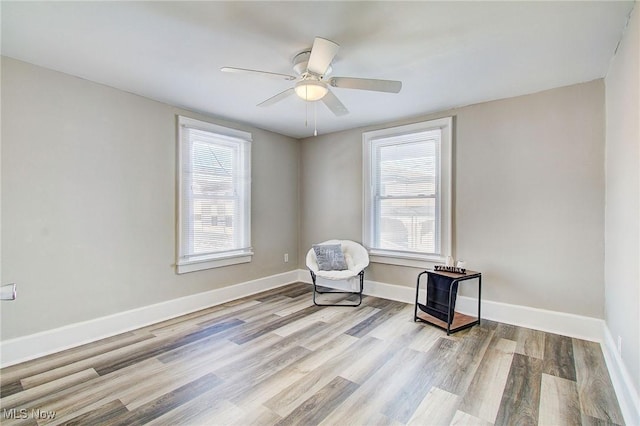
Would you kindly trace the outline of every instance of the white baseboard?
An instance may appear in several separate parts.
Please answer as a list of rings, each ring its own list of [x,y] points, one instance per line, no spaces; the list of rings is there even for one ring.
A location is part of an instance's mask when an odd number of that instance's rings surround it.
[[[519,305],[515,305],[487,300],[482,300],[481,309],[481,318],[534,329],[602,343],[604,320],[567,313],[553,311]],[[365,280],[364,293],[368,295],[411,304],[415,303],[415,287],[410,287]],[[473,315],[477,314],[477,298],[458,295],[455,309],[463,313]],[[309,272],[305,270],[300,270],[299,281],[311,283]],[[425,298],[424,291],[421,291],[421,299]]]
[[[180,298],[66,326],[0,342],[0,366],[5,367],[98,340],[203,309],[298,281],[299,270],[291,271]]]
[[[611,333],[606,323],[604,326],[604,339],[602,346],[606,364],[612,381],[626,425],[640,425],[640,397],[638,391],[634,386],[630,375],[617,349],[617,346]]]
[[[483,300],[481,304],[481,316],[486,319],[571,337],[601,343],[603,339],[603,331],[604,321],[600,319],[573,314],[499,302]],[[477,299],[458,295],[457,307],[462,313],[473,314],[477,311]]]

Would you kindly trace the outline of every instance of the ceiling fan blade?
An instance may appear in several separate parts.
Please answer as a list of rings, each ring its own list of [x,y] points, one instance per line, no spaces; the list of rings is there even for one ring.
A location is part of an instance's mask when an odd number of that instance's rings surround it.
[[[240,68],[232,67],[223,67],[219,70],[223,72],[236,73],[244,73],[255,74],[282,79],[290,81],[295,80],[297,77],[285,74],[256,70]]]
[[[403,85],[401,81],[388,80],[368,79],[345,77],[334,77],[329,80],[329,84],[334,87],[352,89],[375,91],[393,93],[399,93]]]
[[[307,67],[307,70],[318,75],[324,75],[338,51],[340,46],[332,41],[322,38],[316,37],[313,44],[310,55]]]
[[[337,116],[342,116],[348,114],[349,112],[348,110],[335,95],[332,91],[329,90],[322,99],[321,99],[328,108]]]
[[[289,88],[284,91],[279,93],[272,97],[258,104],[257,106],[261,107],[265,107],[270,106],[286,98],[294,93],[294,89],[293,88]]]

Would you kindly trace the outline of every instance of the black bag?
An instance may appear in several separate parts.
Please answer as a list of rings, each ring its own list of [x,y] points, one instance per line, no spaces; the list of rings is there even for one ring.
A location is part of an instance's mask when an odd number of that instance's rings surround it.
[[[427,289],[427,297],[426,304],[424,307],[425,312],[432,316],[441,320],[447,323],[447,308],[449,304],[449,298],[451,292],[451,305],[449,313],[451,321],[453,320],[455,304],[457,295],[458,281],[451,287],[452,278],[445,277],[433,274],[428,274]]]

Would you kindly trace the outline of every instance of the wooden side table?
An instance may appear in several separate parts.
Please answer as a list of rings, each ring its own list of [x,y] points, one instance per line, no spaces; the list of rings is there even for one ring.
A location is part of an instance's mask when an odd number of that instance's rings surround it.
[[[476,324],[480,324],[481,312],[481,272],[467,270],[465,274],[440,271],[425,270],[418,275],[416,287],[416,300],[414,310],[414,321],[420,321],[425,322],[446,330],[447,335],[471,327]],[[466,315],[455,311],[455,300],[458,284],[473,279],[477,279],[478,287],[478,302],[477,317]],[[419,294],[421,277],[426,274],[434,280],[438,280],[439,283],[449,285],[442,290],[448,291],[448,304],[445,310],[438,307],[437,303],[434,303],[434,296],[430,294],[428,288],[424,304],[419,303]],[[433,315],[441,316],[440,318]]]

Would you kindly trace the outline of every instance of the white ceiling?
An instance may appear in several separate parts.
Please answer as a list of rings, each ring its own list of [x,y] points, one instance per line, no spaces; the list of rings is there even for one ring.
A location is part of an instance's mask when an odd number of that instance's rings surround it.
[[[312,135],[314,108],[317,112],[318,132],[322,134],[490,100],[525,94],[604,77],[634,2],[293,2],[2,2],[2,54],[34,64],[71,74],[170,104],[299,138]],[[295,54],[311,45],[315,36],[326,37],[342,46],[333,64],[333,76],[342,76],[401,80],[404,86],[398,95],[336,88],[332,89],[351,113],[337,118],[321,103],[308,104],[309,127],[305,127],[306,103],[294,96],[268,108],[256,107],[258,103],[291,86],[291,82],[250,75],[229,74],[218,71],[223,65],[292,74],[291,61]]]

